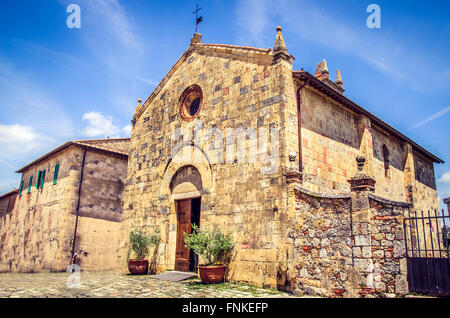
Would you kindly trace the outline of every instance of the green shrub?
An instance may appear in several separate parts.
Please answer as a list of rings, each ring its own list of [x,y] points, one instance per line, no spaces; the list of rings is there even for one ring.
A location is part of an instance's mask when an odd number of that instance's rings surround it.
[[[133,230],[130,234],[130,249],[135,255],[137,260],[143,260],[149,255],[150,247],[159,245],[160,241],[160,233],[158,229],[152,234],[147,234],[139,230]]]
[[[204,266],[223,264],[223,261],[227,254],[234,249],[234,244],[232,236],[223,234],[219,229],[209,232],[200,230],[198,226],[192,223],[192,234],[188,234],[184,233],[184,240],[187,248],[192,249],[195,254],[202,257],[208,263]]]

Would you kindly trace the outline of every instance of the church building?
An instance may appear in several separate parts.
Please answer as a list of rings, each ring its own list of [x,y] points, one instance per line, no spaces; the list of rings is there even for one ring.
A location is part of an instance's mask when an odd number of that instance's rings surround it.
[[[316,229],[328,230],[337,224],[331,215],[338,216],[340,207],[350,214],[352,189],[361,189],[350,182],[358,174],[370,182],[370,208],[392,205],[394,212],[401,208],[438,208],[434,164],[443,161],[377,117],[346,97],[340,70],[332,81],[325,59],[319,64],[315,73],[293,69],[294,57],[289,53],[284,41],[281,27],[277,27],[274,49],[203,43],[201,34],[195,33],[188,48],[145,102],[139,102],[133,118],[127,179],[124,195],[124,214],[128,229],[161,230],[161,240],[157,262],[159,271],[175,270],[194,271],[196,262],[184,246],[183,233],[190,232],[192,222],[204,229],[218,228],[233,235],[236,245],[227,276],[231,281],[244,281],[263,286],[294,288],[302,278],[300,254],[317,248],[317,258],[348,257],[327,239],[321,246],[300,245],[297,233],[312,233],[304,227],[312,221]],[[342,224],[343,236],[348,235],[349,249],[355,248],[351,226],[347,220]],[[324,208],[325,216],[314,212]],[[328,200],[317,205],[312,200]],[[336,232],[330,232],[334,240]]]

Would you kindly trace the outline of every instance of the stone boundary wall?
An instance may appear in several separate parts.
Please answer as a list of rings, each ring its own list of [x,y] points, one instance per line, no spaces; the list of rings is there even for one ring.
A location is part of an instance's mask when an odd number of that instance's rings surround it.
[[[348,298],[363,297],[369,298],[384,297],[388,294],[403,295],[408,293],[405,240],[403,226],[403,221],[411,207],[409,203],[390,201],[373,194],[373,187],[360,185],[372,181],[362,174],[349,181],[353,186],[350,195],[330,195],[311,192],[298,185],[294,185],[295,205],[295,214],[292,220],[288,237],[292,243],[295,252],[290,261],[294,264],[292,282],[293,292],[297,294],[318,295],[328,297],[344,297]]]
[[[328,198],[324,196],[314,196],[305,192],[301,192],[299,188],[295,188],[295,223],[289,233],[289,238],[293,243],[295,251],[295,270],[293,288],[294,294],[318,295],[327,297],[346,294],[351,297],[357,296],[348,285],[356,285],[359,280],[358,273],[353,269],[352,256],[352,240],[350,207],[351,203],[350,197],[346,198]]]

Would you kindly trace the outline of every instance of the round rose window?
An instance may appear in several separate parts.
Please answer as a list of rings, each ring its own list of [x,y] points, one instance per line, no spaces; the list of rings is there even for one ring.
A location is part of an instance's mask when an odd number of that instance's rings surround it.
[[[203,98],[203,94],[199,86],[192,86],[184,91],[180,99],[180,115],[182,119],[186,121],[190,121],[194,119],[198,114],[201,109],[202,105]]]

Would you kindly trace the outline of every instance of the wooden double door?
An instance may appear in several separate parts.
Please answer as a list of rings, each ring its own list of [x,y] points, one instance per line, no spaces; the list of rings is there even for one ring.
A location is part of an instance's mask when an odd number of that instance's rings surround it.
[[[193,199],[188,199],[176,201],[177,217],[177,232],[176,249],[175,270],[180,271],[196,271],[198,264],[198,257],[189,249],[185,247],[184,237],[184,233],[191,234],[192,230],[192,224],[200,225],[200,214],[201,198],[195,198]]]

